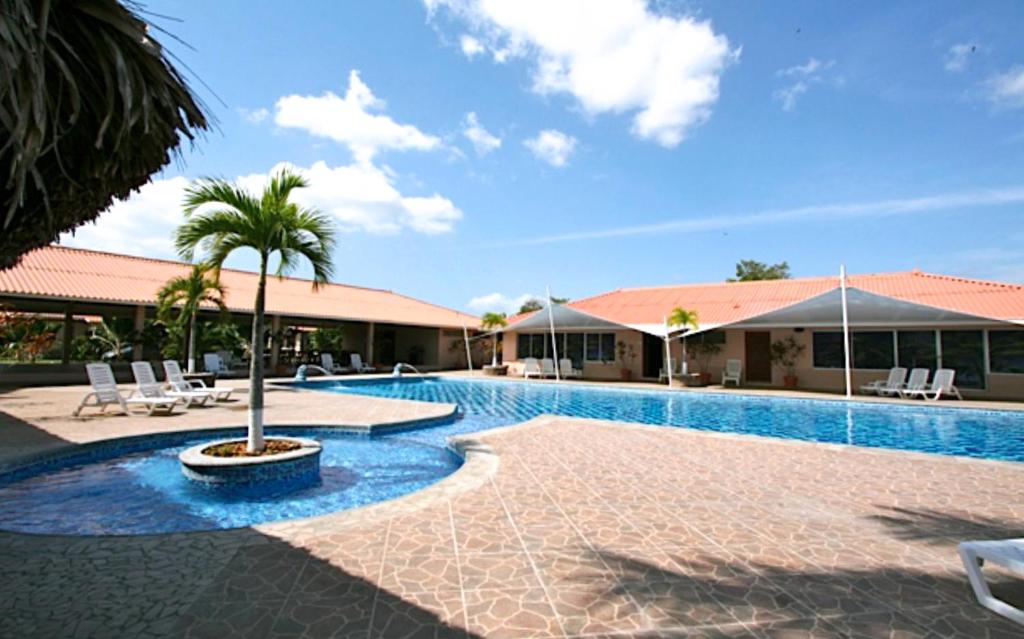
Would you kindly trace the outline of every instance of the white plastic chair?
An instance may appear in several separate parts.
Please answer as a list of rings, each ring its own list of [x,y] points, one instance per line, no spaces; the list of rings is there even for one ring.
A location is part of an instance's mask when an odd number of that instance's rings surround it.
[[[549,358],[543,358],[540,363],[541,365],[541,376],[546,378],[547,377],[556,377],[554,363],[553,359]]]
[[[131,364],[132,371],[137,384],[136,393],[142,397],[157,398],[161,397],[182,399],[185,403],[186,407],[190,407],[193,403],[204,405],[211,397],[208,393],[192,390],[179,391],[175,390],[165,390],[162,384],[157,380],[151,364],[147,361],[138,361]]]
[[[902,397],[922,397],[929,400],[936,401],[940,399],[943,395],[952,395],[961,400],[963,399],[957,387],[953,384],[956,372],[952,369],[937,369],[930,388],[924,388],[916,390],[907,390],[900,393]]]
[[[583,374],[582,370],[574,368],[572,360],[568,358],[562,358],[559,362],[559,370],[560,374],[563,379],[576,378],[582,378]]]
[[[910,371],[908,379],[904,386],[898,393],[901,398],[906,398],[911,393],[926,389],[929,375],[929,370],[925,368],[915,368]]]
[[[211,397],[215,401],[227,401],[235,389],[231,387],[207,387],[202,379],[186,380],[177,361],[173,360],[164,360],[163,365],[166,381],[173,391],[184,392],[191,391],[205,393]]]
[[[111,367],[105,363],[93,363],[85,365],[92,389],[73,412],[73,416],[78,416],[83,408],[89,406],[95,406],[100,408],[100,412],[105,412],[107,405],[117,405],[123,413],[127,414],[131,412],[130,407],[141,406],[147,409],[149,416],[160,410],[170,413],[179,400],[175,398],[161,398],[125,397],[117,387]],[[90,399],[96,400],[90,403]]]
[[[669,358],[669,367],[674,377],[679,375],[677,367],[677,363],[675,358]],[[668,373],[664,367],[659,369],[659,381],[666,380],[668,379]]]
[[[907,369],[902,367],[893,367],[890,371],[886,380],[876,380],[864,385],[860,387],[861,392],[867,394],[874,394],[882,396],[892,396],[898,394],[904,387],[907,375]]]
[[[352,353],[350,356],[350,361],[353,369],[358,373],[372,373],[376,371],[375,367],[371,365],[364,365],[364,364],[359,353]]]
[[[353,370],[349,367],[345,367],[335,364],[331,353],[321,353],[321,364],[322,368],[332,373],[337,374],[349,373]]]
[[[524,359],[524,364],[523,377],[526,378],[535,377],[540,378],[542,374],[538,359],[530,357]]]
[[[738,387],[741,383],[742,367],[742,361],[738,359],[727,359],[722,378],[722,386],[724,387],[727,383],[731,381]]]
[[[1002,567],[1024,577],[1024,538],[1017,539],[963,542],[957,547],[973,590],[980,604],[990,610],[1011,620],[1020,625],[1024,625],[1024,611],[1017,608],[993,596],[981,570],[982,565],[987,561]]]

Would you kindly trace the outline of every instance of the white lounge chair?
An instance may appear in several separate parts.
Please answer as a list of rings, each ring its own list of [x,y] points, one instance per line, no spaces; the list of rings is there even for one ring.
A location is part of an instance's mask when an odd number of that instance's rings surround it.
[[[928,387],[929,370],[925,368],[915,368],[910,371],[909,376],[903,388],[898,393],[901,398],[906,398],[909,393],[923,390]]]
[[[205,353],[203,357],[205,371],[220,375],[230,373],[231,369],[226,364],[218,353]]]
[[[562,358],[559,362],[559,370],[560,374],[563,379],[578,378],[582,378],[583,374],[583,371],[574,367],[571,359],[567,358]]]
[[[364,365],[360,353],[352,353],[350,356],[351,365],[355,372],[360,373],[371,373],[376,372],[376,368],[371,365]]]
[[[556,375],[554,364],[554,361],[550,358],[544,358],[540,360],[541,368],[541,376],[545,378],[550,377],[555,377]]]
[[[90,406],[100,407],[100,412],[105,412],[107,406],[114,405],[118,406],[123,413],[130,414],[130,407],[141,406],[147,409],[148,414],[152,415],[156,412],[161,410],[170,413],[179,400],[175,398],[161,398],[127,397],[118,389],[112,370],[107,363],[92,363],[86,365],[86,371],[93,391],[86,395],[72,414],[77,417],[83,408]]]
[[[542,374],[538,359],[530,357],[524,359],[524,363],[523,378],[537,377],[540,378]]]
[[[970,541],[959,544],[958,549],[974,593],[982,606],[1019,624],[1024,626],[1024,611],[1017,608],[993,596],[980,569],[986,560],[1024,577],[1024,538],[1016,539],[985,541]]]
[[[334,361],[331,353],[321,353],[321,367],[333,374],[343,374],[352,372],[351,368],[338,365]]]
[[[963,398],[958,389],[954,384],[955,371],[951,369],[938,369],[933,378],[930,388],[925,388],[914,390],[905,390],[900,392],[900,396],[905,398],[910,397],[922,397],[929,400],[936,401],[940,399],[943,395],[952,395],[961,401]]]
[[[675,358],[669,358],[669,366],[672,373],[673,377],[678,377],[679,375],[677,368],[677,363]],[[664,367],[659,369],[659,381],[666,380],[668,379],[668,373]]]
[[[202,379],[186,380],[177,361],[173,360],[164,360],[163,365],[166,381],[171,390],[182,392],[190,391],[206,393],[215,401],[227,401],[235,388],[229,387],[207,387]]]
[[[866,394],[873,394],[881,396],[893,396],[898,394],[904,387],[907,375],[907,369],[902,367],[894,367],[890,369],[887,380],[876,380],[861,386],[860,391]]]
[[[742,361],[738,359],[727,359],[722,378],[722,386],[724,387],[727,383],[731,381],[738,387],[741,383],[742,369]]]
[[[151,364],[147,361],[138,361],[131,364],[132,371],[137,385],[135,392],[138,396],[155,398],[163,397],[181,399],[188,408],[193,404],[204,405],[212,397],[207,393],[194,390],[166,390],[163,385],[157,380]]]

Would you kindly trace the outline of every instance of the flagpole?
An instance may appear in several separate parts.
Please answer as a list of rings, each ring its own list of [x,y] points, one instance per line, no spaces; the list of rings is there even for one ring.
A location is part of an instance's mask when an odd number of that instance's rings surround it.
[[[665,350],[665,364],[667,372],[668,386],[670,389],[672,386],[672,364],[671,355],[670,338],[668,326],[668,317],[663,318],[663,323],[666,333],[664,338]]]
[[[463,330],[465,347],[467,358],[468,371],[473,371],[471,352],[470,344],[468,335],[468,331],[464,323],[463,326]]]
[[[554,368],[556,381],[560,381],[560,365],[557,347],[557,343],[553,317],[553,304],[550,292],[550,288],[549,285],[546,289],[550,330],[552,339],[552,347],[554,359]]]
[[[844,356],[845,388],[845,393],[847,398],[852,398],[851,362],[850,351],[849,317],[848,312],[846,270],[844,263],[840,268],[841,299],[842,313]]]

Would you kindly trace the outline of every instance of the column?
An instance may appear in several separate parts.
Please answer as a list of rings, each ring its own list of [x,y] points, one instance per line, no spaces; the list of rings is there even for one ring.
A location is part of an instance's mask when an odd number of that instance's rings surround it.
[[[280,346],[281,317],[278,315],[271,316],[271,345],[270,368],[271,374],[276,374],[276,370],[279,362]]]
[[[73,321],[72,306],[68,305],[65,309],[64,315],[63,326],[62,355],[62,364],[69,364],[71,357],[71,349],[73,338]]]
[[[373,322],[369,322],[367,327],[366,350],[366,360],[365,365],[372,366],[374,362],[374,347],[375,325]]]
[[[438,368],[443,368],[445,352],[444,329],[439,327],[437,330],[437,363]]]
[[[134,324],[135,336],[136,340],[133,344],[133,355],[132,359],[135,361],[141,361],[143,358],[143,346],[141,336],[143,330],[145,326],[145,314],[146,310],[144,305],[137,305],[135,311]]]

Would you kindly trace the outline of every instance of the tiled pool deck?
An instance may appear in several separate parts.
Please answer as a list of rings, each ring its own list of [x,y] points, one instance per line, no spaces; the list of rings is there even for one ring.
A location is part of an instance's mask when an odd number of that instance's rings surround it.
[[[458,473],[425,490],[388,503],[317,518],[232,531],[137,537],[67,538],[0,533],[0,637],[97,636],[282,637],[597,636],[706,637],[1021,637],[1024,630],[981,609],[972,599],[954,547],[962,539],[1024,536],[1024,465],[561,418],[545,418],[466,439],[467,463]],[[180,418],[114,417],[77,421],[66,418],[81,390],[37,390],[0,394],[0,436],[5,458],[56,444],[208,423],[242,423],[245,413],[224,407],[194,411]],[[376,411],[383,421],[422,417],[438,407],[345,395],[320,395],[314,412],[296,391],[268,393],[268,422],[295,423],[296,415],[338,423]],[[1024,600],[1020,581],[1004,583],[1002,593]]]

